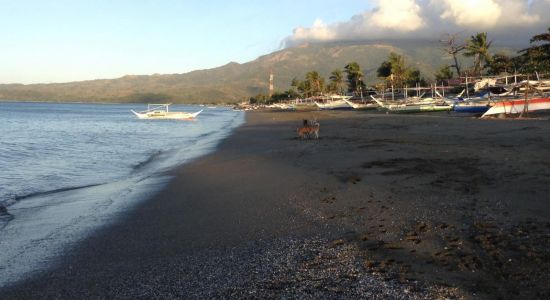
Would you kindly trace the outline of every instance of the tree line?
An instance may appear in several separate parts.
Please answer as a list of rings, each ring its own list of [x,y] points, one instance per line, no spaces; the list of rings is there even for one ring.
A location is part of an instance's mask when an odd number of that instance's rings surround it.
[[[448,35],[440,41],[444,46],[445,51],[453,57],[454,64],[442,66],[435,75],[436,80],[441,80],[450,79],[454,77],[453,67],[458,76],[476,76],[509,74],[518,73],[526,74],[543,73],[550,73],[550,27],[547,32],[533,36],[530,40],[530,47],[518,51],[517,56],[510,56],[504,53],[491,54],[490,49],[492,42],[488,40],[487,33],[483,32],[473,35],[464,43],[458,42],[457,35]],[[463,70],[459,59],[459,54],[465,57],[473,58],[473,63],[470,68]]]
[[[264,103],[268,104],[289,99],[315,97],[329,94],[358,96],[369,91],[364,81],[365,74],[357,62],[350,62],[342,69],[336,69],[331,72],[328,81],[317,71],[313,70],[306,73],[303,79],[293,78],[291,82],[291,89],[281,93],[280,92],[274,93],[271,97],[266,95],[258,95],[250,98],[250,103]],[[377,70],[378,77],[385,82],[387,86],[401,87],[406,85],[413,86],[417,84],[426,85],[426,81],[421,75],[420,71],[416,68],[411,67],[407,64],[404,56],[391,52],[387,60],[383,62]]]
[[[304,79],[293,78],[291,84],[292,88],[282,93],[279,92],[275,93],[270,97],[266,95],[258,95],[250,98],[250,103],[265,103],[267,104],[284,100],[298,98],[306,98],[320,96],[326,94],[335,94],[340,95],[361,93],[361,91],[366,91],[366,85],[363,80],[364,74],[357,62],[350,62],[343,69],[336,69],[331,72],[328,81],[315,70],[307,72]]]
[[[436,82],[455,78],[455,70],[457,77],[493,75],[516,73],[532,74],[536,72],[541,73],[550,73],[550,27],[547,32],[533,36],[530,40],[530,47],[519,51],[517,55],[512,57],[503,53],[491,54],[490,49],[493,41],[489,41],[486,32],[477,33],[464,42],[460,42],[457,35],[447,34],[440,42],[444,47],[444,51],[452,56],[454,64],[442,66],[434,75]],[[250,98],[250,103],[270,103],[289,99],[314,97],[328,94],[349,95],[358,95],[368,90],[364,80],[365,75],[357,62],[350,62],[342,69],[336,69],[331,72],[327,81],[318,71],[313,70],[306,73],[303,79],[293,78],[291,84],[291,89],[284,92],[277,92],[271,96],[260,95]],[[397,53],[391,52],[388,57],[377,69],[377,77],[383,82],[378,85],[378,90],[392,86],[398,89],[408,86],[426,86],[428,83],[417,68],[408,65],[405,57]],[[472,65],[467,68],[463,69],[460,60],[460,56],[472,58]]]

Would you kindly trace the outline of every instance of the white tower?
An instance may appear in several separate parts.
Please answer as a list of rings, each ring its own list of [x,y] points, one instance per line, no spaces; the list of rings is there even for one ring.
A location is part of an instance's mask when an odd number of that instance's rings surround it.
[[[274,90],[274,76],[272,70],[270,71],[269,82],[269,96],[270,98],[273,94]]]

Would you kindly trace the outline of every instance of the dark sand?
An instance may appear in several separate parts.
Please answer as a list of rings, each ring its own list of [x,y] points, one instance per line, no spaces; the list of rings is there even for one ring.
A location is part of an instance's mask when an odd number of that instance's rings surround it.
[[[327,298],[550,298],[550,120],[513,121],[458,118],[445,114],[427,116],[370,114],[351,112],[255,112],[247,114],[247,123],[221,144],[218,151],[176,170],[174,179],[164,191],[130,211],[124,219],[88,238],[66,253],[54,268],[0,292],[2,298]],[[320,139],[301,141],[295,137],[295,128],[303,118],[316,118],[321,124]]]

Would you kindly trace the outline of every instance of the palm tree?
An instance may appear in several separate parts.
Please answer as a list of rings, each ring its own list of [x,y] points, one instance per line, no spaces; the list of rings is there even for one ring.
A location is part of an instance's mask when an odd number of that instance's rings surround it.
[[[317,71],[311,71],[306,74],[306,82],[308,82],[309,88],[310,86],[312,96],[318,94],[320,94],[324,89],[324,80]]]
[[[349,64],[345,66],[345,71],[343,72],[347,73],[348,92],[355,93],[359,91],[361,89],[366,89],[366,87],[362,79],[364,75],[360,68],[359,64],[356,62],[350,62]]]
[[[530,41],[531,43],[538,42],[550,42],[550,27],[549,27],[547,32],[537,35],[533,36]]]
[[[530,47],[519,51],[521,55],[512,59],[515,65],[523,72],[550,72],[550,27],[547,32],[533,36],[530,41],[531,45]]]
[[[304,86],[303,82],[295,77],[294,77],[291,82],[291,86],[297,90],[297,91],[301,92],[301,93],[300,97],[301,95],[302,97],[306,96],[305,93]]]
[[[450,65],[443,65],[435,74],[435,79],[438,81],[448,80],[452,78],[453,76],[454,75]]]
[[[490,75],[498,75],[502,73],[507,72],[513,71],[514,67],[512,59],[507,55],[502,53],[498,53],[492,56],[491,62],[488,65],[489,68],[487,73]]]
[[[533,36],[530,41],[531,44],[535,43],[546,42],[546,43],[531,46],[529,53],[533,62],[534,60],[534,69],[540,71],[544,71],[548,72],[550,69],[550,27],[547,32],[537,35]]]
[[[291,82],[291,86],[297,88],[298,88],[299,84],[300,86],[301,81],[295,77],[294,77]]]
[[[332,86],[334,91],[339,94],[343,94],[344,93],[343,89],[344,83],[344,76],[342,70],[338,69],[335,70],[331,72],[331,76],[329,78],[331,82],[331,86]]]
[[[491,58],[489,51],[492,41],[487,42],[487,33],[483,32],[484,33],[478,33],[475,35],[468,41],[463,55],[467,57],[474,57],[474,74],[480,74],[482,69],[482,64],[485,62],[490,62]]]
[[[402,86],[404,82],[408,80],[409,71],[406,65],[405,59],[404,57],[393,52],[391,52],[388,59],[389,63],[391,66],[391,75],[393,75],[393,81],[396,86]]]

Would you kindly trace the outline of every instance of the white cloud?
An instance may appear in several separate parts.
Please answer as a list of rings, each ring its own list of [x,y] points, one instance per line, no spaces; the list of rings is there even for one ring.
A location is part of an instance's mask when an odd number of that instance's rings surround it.
[[[432,5],[437,6],[443,7],[443,11],[440,16],[442,20],[447,20],[453,22],[457,25],[472,28],[479,27],[483,29],[490,29],[498,26],[503,27],[519,26],[524,27],[534,25],[540,22],[543,11],[537,11],[529,12],[529,1],[519,0],[432,0]]]
[[[434,2],[438,3],[444,7],[444,11],[440,16],[442,20],[449,20],[460,26],[474,27],[472,26],[488,27],[495,26],[502,14],[502,9],[500,5],[496,3],[496,0],[432,0],[432,4]]]
[[[337,38],[337,34],[332,28],[327,25],[320,19],[316,19],[316,20],[311,28],[307,28],[299,27],[294,30],[294,36],[298,39],[307,40],[309,39],[323,41],[329,40]]]
[[[352,17],[349,21],[332,24],[325,24],[322,20],[318,20],[310,27],[300,27],[295,29],[293,34],[283,41],[286,47],[305,42],[352,40],[393,39],[408,38],[437,38],[443,33],[451,33],[463,31],[473,34],[477,32],[487,31],[491,37],[508,38],[523,38],[527,41],[531,35],[545,31],[550,25],[550,0],[372,0],[375,9],[364,11]]]
[[[373,13],[370,17],[370,25],[375,28],[382,28],[395,30],[405,32],[413,31],[425,26],[424,22],[419,14],[421,10],[420,6],[416,4],[415,0],[378,0],[378,10]]]

